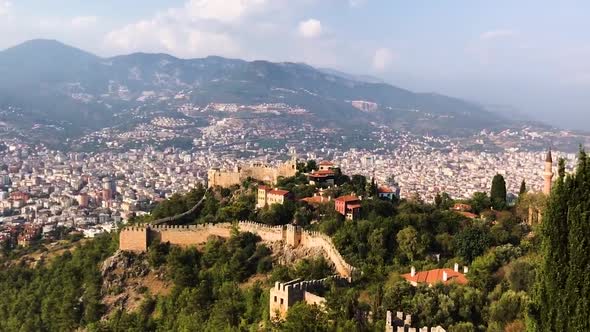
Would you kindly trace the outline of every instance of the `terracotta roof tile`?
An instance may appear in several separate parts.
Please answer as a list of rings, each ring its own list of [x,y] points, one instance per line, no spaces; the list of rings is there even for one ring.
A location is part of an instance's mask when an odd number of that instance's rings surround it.
[[[346,195],[348,196],[343,196],[336,198],[336,201],[343,202],[350,202],[359,201],[359,198],[357,196],[351,195]]]
[[[285,190],[276,189],[274,190],[269,191],[270,196],[271,195],[287,196],[290,192]]]
[[[443,283],[443,272],[446,272],[448,277],[446,284],[456,282],[463,285],[468,283],[468,281],[464,274],[456,272],[452,269],[444,268],[446,269],[433,269],[433,270],[417,272],[413,278],[410,273],[401,276],[410,282],[425,283],[430,285],[435,284],[439,282]]]

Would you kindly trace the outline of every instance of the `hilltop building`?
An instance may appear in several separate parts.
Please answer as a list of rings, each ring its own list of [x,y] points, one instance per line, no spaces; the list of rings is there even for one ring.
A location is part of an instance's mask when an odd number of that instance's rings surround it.
[[[303,201],[313,206],[317,206],[321,204],[330,202],[332,201],[332,197],[328,195],[325,195],[324,191],[321,187],[318,192],[314,193],[314,195],[310,197],[306,197],[301,199],[301,201]]]
[[[336,171],[340,169],[333,162],[327,161],[321,161],[318,165],[318,170],[314,170],[311,172],[306,174],[311,185],[326,186],[333,186],[335,183]]]
[[[257,201],[256,208],[263,208],[269,206],[273,204],[278,204],[282,205],[284,202],[292,197],[291,193],[287,190],[273,189],[263,185],[259,185],[257,193]]]
[[[384,199],[393,200],[395,196],[396,197],[399,197],[399,189],[395,190],[387,186],[379,186],[377,190],[379,198]]]
[[[297,169],[297,158],[294,154],[290,160],[276,167],[274,167],[260,163],[253,163],[244,167],[235,166],[234,170],[222,170],[218,168],[209,169],[208,174],[208,187],[220,186],[226,188],[235,185],[239,185],[248,178],[252,178],[256,180],[272,184],[276,184],[276,183],[280,177],[292,177],[296,175]]]
[[[361,201],[359,197],[352,195],[347,196],[342,196],[335,199],[335,210],[349,220],[353,220],[357,219],[360,215],[361,205]]]
[[[307,174],[307,176],[309,180],[309,184],[313,185],[326,186],[331,186],[335,184],[335,172],[332,170],[327,169],[329,170],[325,170],[311,171],[313,172]]]
[[[468,279],[464,275],[468,273],[468,269],[465,265],[463,268],[463,273],[459,272],[459,264],[455,263],[454,269],[442,268],[444,269],[435,269],[426,271],[416,272],[415,267],[411,266],[411,272],[407,274],[402,275],[402,277],[415,287],[419,284],[426,284],[430,287],[437,283],[442,283],[447,284],[455,282],[464,285],[468,283]]]

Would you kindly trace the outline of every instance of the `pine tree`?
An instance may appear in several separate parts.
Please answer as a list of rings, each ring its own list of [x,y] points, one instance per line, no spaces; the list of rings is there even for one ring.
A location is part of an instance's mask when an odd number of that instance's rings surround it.
[[[536,299],[529,309],[529,331],[590,331],[590,278],[588,274],[590,267],[590,259],[587,254],[590,246],[590,160],[582,149],[579,156],[579,161],[575,175],[565,176],[565,162],[560,159],[559,177],[549,200],[541,228],[542,248],[543,260],[537,286]]]
[[[503,176],[498,173],[493,179],[492,183],[491,192],[491,199],[494,209],[499,210],[504,209],[506,206],[507,194],[506,183]]]

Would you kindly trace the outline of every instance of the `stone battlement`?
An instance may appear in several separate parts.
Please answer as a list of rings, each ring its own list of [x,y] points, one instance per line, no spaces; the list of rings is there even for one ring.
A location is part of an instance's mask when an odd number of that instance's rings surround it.
[[[432,327],[425,327],[419,328],[411,327],[412,323],[412,316],[408,314],[404,315],[404,312],[396,312],[395,317],[391,311],[386,311],[386,317],[385,332],[446,332],[445,329],[440,326]]]
[[[249,221],[240,221],[236,223],[227,223],[192,225],[143,225],[126,227],[120,233],[120,249],[132,251],[146,251],[150,243],[156,240],[182,246],[205,244],[210,236],[229,238],[233,228],[237,227],[240,232],[251,232],[259,235],[264,242],[283,242],[294,247],[302,246],[308,248],[322,248],[326,255],[333,263],[339,275],[350,280],[357,269],[347,263],[338,251],[329,236],[318,232],[304,231],[299,227],[293,225],[279,226],[271,226]]]
[[[313,293],[322,289],[329,280],[340,281],[349,281],[339,276],[331,276],[323,279],[302,281],[301,279],[297,279],[284,283],[276,282],[273,288],[270,289],[270,317],[274,320],[280,320],[285,318],[289,308],[299,302],[303,301],[310,305],[316,305],[323,307],[325,303],[326,299]]]

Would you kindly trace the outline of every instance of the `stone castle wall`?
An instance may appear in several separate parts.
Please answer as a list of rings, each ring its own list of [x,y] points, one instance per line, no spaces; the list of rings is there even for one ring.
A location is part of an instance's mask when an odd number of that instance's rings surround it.
[[[181,246],[205,244],[210,236],[216,236],[229,239],[234,224],[228,223],[214,224],[180,226],[182,225],[171,226],[157,225],[142,227],[130,227],[122,230],[120,236],[120,249],[130,251],[146,251],[151,241],[157,240]],[[294,247],[302,246],[308,248],[322,248],[329,260],[332,261],[339,275],[344,278],[351,279],[356,270],[344,260],[328,236],[318,232],[303,231],[299,228],[294,226],[269,226],[248,221],[242,221],[235,224],[240,232],[249,232],[259,235],[264,242],[277,242],[282,241]]]
[[[355,268],[346,262],[334,245],[330,237],[322,233],[314,232],[302,231],[301,242],[303,246],[308,248],[319,247],[323,249],[329,258],[334,264],[337,271],[341,276],[348,278],[352,278],[356,270]]]
[[[210,187],[219,186],[225,188],[232,187],[230,186],[242,184],[241,183],[242,180],[240,171],[230,171],[214,169],[210,169],[208,173],[208,186]]]
[[[129,227],[122,230],[120,234],[120,247],[123,250],[139,252],[147,251],[148,237],[148,229],[145,227]]]
[[[211,187],[218,186],[227,188],[233,185],[238,185],[240,184],[249,177],[253,178],[257,180],[275,184],[279,177],[290,177],[295,176],[297,171],[296,166],[296,159],[293,159],[281,165],[274,167],[262,164],[254,164],[232,171],[227,170],[211,169],[208,172],[208,186]]]
[[[280,320],[285,318],[290,307],[302,301],[310,305],[314,305],[323,306],[326,302],[325,298],[315,294],[314,293],[325,286],[327,282],[332,280],[338,282],[343,280],[339,277],[332,277],[316,280],[308,280],[304,281],[297,279],[284,283],[276,282],[274,287],[270,288],[270,302],[269,300],[270,318],[273,320]]]

